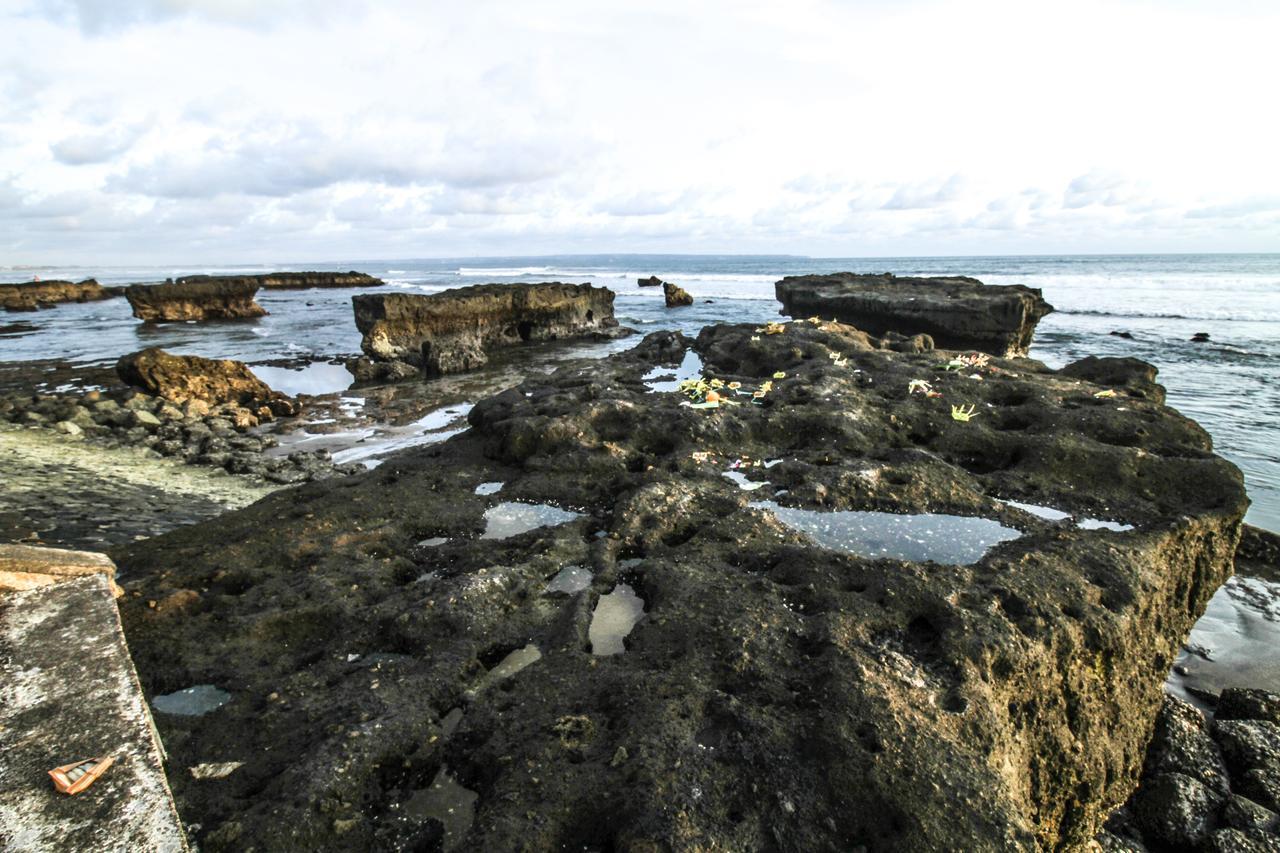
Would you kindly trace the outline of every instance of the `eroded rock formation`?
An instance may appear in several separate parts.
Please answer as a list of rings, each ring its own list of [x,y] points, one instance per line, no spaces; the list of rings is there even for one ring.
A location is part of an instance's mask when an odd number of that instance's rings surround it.
[[[587,284],[542,283],[525,285],[511,284],[474,285],[429,295],[396,293],[359,294],[353,297],[356,325],[363,335],[362,350],[370,358],[385,362],[401,362],[420,367],[429,376],[469,370],[487,363],[489,350],[528,342],[572,338],[595,334],[618,334],[618,325],[613,313],[614,292]]]
[[[231,360],[215,360],[189,355],[175,355],[153,347],[124,356],[116,364],[117,373],[124,382],[150,395],[161,397],[175,403],[198,401],[211,407],[233,403],[251,412],[258,421],[269,420],[276,416],[292,416],[301,411],[298,403],[282,393],[275,391],[255,376],[245,364]]]
[[[328,272],[306,271],[304,272],[277,272],[266,274],[239,276],[219,276],[197,275],[181,277],[176,280],[178,284],[194,283],[225,282],[252,283],[263,289],[270,290],[324,288],[358,288],[384,286],[385,281],[367,274],[354,271],[344,272]]]
[[[667,308],[688,306],[693,304],[693,299],[691,295],[682,288],[674,284],[667,282],[663,282],[663,290],[666,306]]]
[[[652,287],[661,286],[665,284],[663,280],[656,276],[651,276],[647,278],[638,278],[637,281],[639,287]]]
[[[253,299],[259,287],[258,283],[249,279],[210,279],[185,282],[168,281],[161,284],[133,284],[124,290],[135,317],[147,322],[196,321],[263,317],[268,312]]]
[[[1054,309],[1042,298],[1040,290],[1018,285],[984,285],[979,280],[962,276],[939,278],[899,277],[888,273],[876,275],[838,273],[827,275],[810,275],[784,278],[775,285],[777,298],[783,303],[782,313],[798,318],[814,316],[844,321],[876,335],[891,331],[909,335],[923,333],[931,336],[939,348],[976,350],[1003,357],[1027,354],[1037,322]]]
[[[111,290],[104,288],[94,279],[87,279],[80,282],[55,280],[9,284],[0,284],[0,308],[9,311],[32,311],[63,302],[84,302],[105,299],[115,295]]]
[[[655,333],[629,353],[565,367],[476,404],[468,431],[436,447],[407,451],[364,475],[279,492],[240,512],[120,549],[126,631],[149,696],[207,683],[231,691],[230,702],[202,717],[159,716],[176,797],[203,850],[333,848],[456,849],[1039,850],[1083,847],[1135,786],[1173,652],[1230,568],[1246,500],[1239,470],[1213,454],[1205,431],[1160,403],[1160,388],[1130,368],[1104,386],[1021,359],[951,367],[955,352],[889,352],[877,340],[839,323],[705,328],[693,348],[677,333]],[[606,649],[595,621],[606,600],[631,617]],[[189,769],[212,759],[246,763],[216,785],[193,779]],[[708,379],[692,400],[677,391],[676,373]]]

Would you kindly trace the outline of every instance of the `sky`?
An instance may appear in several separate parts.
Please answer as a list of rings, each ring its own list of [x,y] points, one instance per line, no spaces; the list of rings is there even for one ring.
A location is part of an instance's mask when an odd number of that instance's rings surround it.
[[[890,1],[476,0],[466,3],[381,0],[0,0],[0,267],[31,264],[222,263],[610,252],[778,253],[832,256],[1280,251],[1280,110],[1275,109],[1280,3],[1244,0]]]

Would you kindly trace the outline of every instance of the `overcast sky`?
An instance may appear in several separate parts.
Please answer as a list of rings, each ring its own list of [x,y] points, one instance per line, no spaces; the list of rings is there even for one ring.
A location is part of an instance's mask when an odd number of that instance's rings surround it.
[[[721,252],[850,255],[1280,250],[1280,112],[1277,108],[1280,3],[1241,0],[878,2],[692,2],[685,0],[431,3],[389,0],[0,0],[0,265],[295,261],[578,252]]]

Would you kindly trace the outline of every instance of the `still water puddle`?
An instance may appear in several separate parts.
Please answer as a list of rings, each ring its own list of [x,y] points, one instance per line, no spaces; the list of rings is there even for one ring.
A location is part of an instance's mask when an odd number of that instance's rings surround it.
[[[618,584],[612,592],[599,598],[594,611],[588,634],[593,654],[598,656],[620,654],[625,651],[624,639],[643,616],[644,602],[629,584]]]
[[[432,548],[441,546],[445,544],[450,540],[446,537],[431,537],[433,538],[423,539],[417,543],[417,547],[430,547]]]
[[[670,367],[656,366],[648,371],[643,378],[647,387],[650,392],[674,392],[679,390],[679,386],[683,381],[700,376],[703,370],[703,361],[697,353],[690,349],[685,352],[682,362],[674,371]]]
[[[301,368],[287,368],[262,365],[250,366],[250,371],[274,390],[293,396],[304,394],[316,396],[344,391],[353,383],[353,376],[344,365],[322,362],[315,362]]]
[[[1212,597],[1204,614],[1194,626],[1166,681],[1167,691],[1204,709],[1207,705],[1194,694],[1217,694],[1227,687],[1248,687],[1280,692],[1280,658],[1275,653],[1280,647],[1280,584],[1250,577],[1236,576],[1229,579]]]
[[[730,470],[722,472],[723,476],[735,483],[744,491],[753,491],[770,484],[765,481],[750,481],[742,470]]]
[[[518,535],[540,527],[561,525],[581,517],[581,514],[568,511],[546,504],[529,504],[518,502],[504,502],[485,510],[484,517],[487,526],[480,539],[503,539]]]
[[[455,850],[474,822],[475,806],[478,799],[477,793],[460,785],[443,765],[428,788],[416,791],[403,806],[405,815],[418,820],[433,819],[439,821],[444,827],[443,850]]]
[[[231,694],[213,685],[204,684],[191,687],[168,694],[154,696],[151,704],[159,711],[167,714],[189,716],[199,716],[209,713],[230,701]]]
[[[771,501],[750,503],[752,508],[769,510],[785,525],[808,536],[820,546],[865,557],[968,565],[981,559],[992,546],[1021,537],[1021,532],[990,519],[938,514],[900,514],[864,511],[819,511],[782,507]]]
[[[553,577],[547,586],[545,592],[550,593],[558,593],[575,594],[589,588],[593,579],[592,572],[580,566],[572,565],[565,567]]]
[[[1132,530],[1134,525],[1112,521],[1089,518],[1085,518],[1078,522],[1078,528],[1089,530],[1103,529],[1120,532]]]
[[[1052,522],[1073,518],[1073,514],[1047,506],[1020,502],[1012,500],[1001,500],[1002,503]],[[1106,529],[1111,531],[1122,532],[1134,529],[1134,525],[1113,521],[1090,518],[1083,518],[1075,523],[1078,528],[1088,530]]]
[[[477,486],[474,491],[475,495],[486,496],[494,494],[500,491],[504,487],[504,482],[485,482]]]

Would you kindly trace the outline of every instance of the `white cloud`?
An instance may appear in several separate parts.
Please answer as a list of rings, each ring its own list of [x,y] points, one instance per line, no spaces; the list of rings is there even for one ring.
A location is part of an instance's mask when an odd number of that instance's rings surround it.
[[[677,3],[673,0],[444,3],[275,0],[17,0],[0,14],[0,250],[15,262],[253,260],[255,253],[319,260],[342,255],[615,250],[783,252],[825,254],[1251,250],[1280,246],[1280,174],[1271,166],[1280,118],[1264,108],[1280,11],[1270,4],[1077,0],[1040,4],[987,0],[964,7],[927,0],[851,4],[830,0]]]

